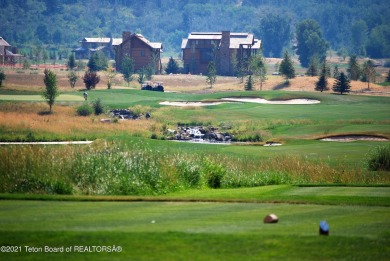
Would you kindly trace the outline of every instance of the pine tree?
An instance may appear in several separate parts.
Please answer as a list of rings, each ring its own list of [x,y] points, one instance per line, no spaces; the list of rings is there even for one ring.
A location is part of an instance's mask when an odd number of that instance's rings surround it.
[[[351,88],[349,79],[347,77],[344,73],[345,72],[341,72],[339,77],[336,80],[333,86],[333,90],[334,92],[338,92],[341,94],[350,92],[350,88]]]
[[[245,84],[245,89],[246,91],[250,91],[253,90],[253,85],[254,85],[252,77],[252,75],[249,75]]]
[[[50,108],[50,114],[52,111],[52,106],[54,105],[56,97],[59,95],[59,91],[58,91],[56,74],[51,71],[52,70],[45,69],[44,74],[44,83],[46,88],[42,95],[45,100],[46,100]]]
[[[325,75],[321,75],[317,83],[316,84],[315,90],[318,91],[322,92],[326,90],[328,90],[327,84],[328,84],[327,80]]]
[[[91,71],[98,71],[105,70],[108,66],[108,60],[104,53],[100,51],[99,51],[97,52],[96,52],[91,55],[87,65]]]
[[[326,60],[324,60],[321,71],[319,79],[317,83],[316,84],[315,90],[318,91],[322,92],[327,90],[329,89],[328,86],[327,78],[329,77],[329,68],[327,65]]]
[[[69,69],[69,70],[73,70],[76,66],[76,62],[74,54],[70,54],[68,60],[67,65]]]
[[[311,76],[311,77],[318,76],[318,71],[319,59],[316,57],[312,57],[310,61],[310,63],[306,73],[306,75]]]
[[[174,74],[178,73],[179,69],[179,67],[176,61],[175,61],[171,56],[167,65],[167,68],[165,70],[167,74],[172,74],[170,73]]]
[[[386,78],[386,82],[390,82],[390,70],[389,70],[387,75]]]
[[[284,55],[284,58],[281,63],[280,66],[279,70],[281,74],[285,76],[286,82],[287,83],[288,83],[288,79],[294,78],[295,76],[295,70],[293,64],[293,63],[288,52],[286,51]]]
[[[350,60],[348,64],[348,70],[347,68],[349,79],[354,80],[359,80],[361,76],[361,69],[357,61],[357,57],[355,55],[350,57]]]

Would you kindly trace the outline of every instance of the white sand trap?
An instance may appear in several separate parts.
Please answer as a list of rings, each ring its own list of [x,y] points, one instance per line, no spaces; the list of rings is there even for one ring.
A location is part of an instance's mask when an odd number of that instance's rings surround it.
[[[253,103],[270,104],[285,104],[300,105],[313,104],[317,104],[321,102],[317,100],[307,99],[298,99],[284,100],[280,100],[270,101],[265,99],[257,98],[222,98],[222,100],[240,102],[249,102]]]
[[[166,102],[161,102],[158,104],[162,105],[177,106],[181,107],[190,106],[198,107],[196,106],[207,106],[218,105],[226,103],[229,103],[227,102],[172,102],[164,101]]]
[[[355,135],[345,135],[343,136],[334,136],[321,139],[319,140],[324,141],[345,142],[360,141],[389,141],[389,139],[381,137],[373,136]]]

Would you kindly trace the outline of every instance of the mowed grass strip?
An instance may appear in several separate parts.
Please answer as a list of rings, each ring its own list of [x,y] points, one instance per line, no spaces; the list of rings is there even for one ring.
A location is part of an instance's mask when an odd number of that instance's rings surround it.
[[[304,186],[278,185],[243,188],[227,189],[189,189],[158,196],[126,196],[112,195],[108,196],[74,195],[52,195],[30,194],[0,194],[0,199],[7,200],[29,200],[52,201],[96,202],[197,202],[238,203],[281,203],[331,205],[385,206],[390,207],[390,186],[356,187],[351,187],[340,185],[324,186],[318,185],[312,186],[308,185]]]
[[[0,201],[0,245],[7,245],[43,247],[91,246],[114,245],[122,247],[122,252],[118,253],[28,253],[24,250],[20,253],[1,253],[0,257],[5,260],[16,259],[23,260],[49,258],[63,259],[106,260],[110,258],[121,260],[235,260],[241,259],[254,260],[261,258],[276,259],[284,257],[293,260],[319,260],[340,259],[367,260],[373,257],[377,260],[386,260],[390,253],[389,243],[390,239],[390,212],[387,207],[347,206],[298,205],[282,204],[179,202],[85,202],[29,201]],[[327,220],[330,226],[330,237],[325,237],[317,235],[320,220]],[[279,216],[279,224],[263,224],[263,217],[271,212]]]

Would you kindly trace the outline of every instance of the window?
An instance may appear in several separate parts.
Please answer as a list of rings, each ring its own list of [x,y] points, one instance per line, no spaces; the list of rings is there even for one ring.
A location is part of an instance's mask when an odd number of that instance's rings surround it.
[[[144,57],[145,56],[145,52],[146,51],[142,50],[140,52],[141,57]]]

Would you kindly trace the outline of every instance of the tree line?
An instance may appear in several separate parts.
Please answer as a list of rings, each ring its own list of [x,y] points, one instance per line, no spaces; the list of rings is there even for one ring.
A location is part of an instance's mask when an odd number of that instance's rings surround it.
[[[307,19],[315,20],[322,33],[322,38],[328,43],[328,47],[341,52],[374,58],[383,58],[390,57],[390,6],[386,0],[304,0],[300,1],[282,0],[278,1],[264,0],[180,0],[103,0],[99,1],[63,0],[0,0],[1,9],[0,16],[0,31],[3,38],[13,45],[21,48],[42,45],[49,45],[53,48],[75,48],[82,37],[120,37],[123,30],[129,30],[143,34],[150,40],[163,42],[165,51],[171,53],[179,53],[182,38],[192,31],[218,31],[227,30],[253,33],[263,41],[264,55],[268,57],[282,57],[286,48],[291,49],[296,38],[296,25]]]

